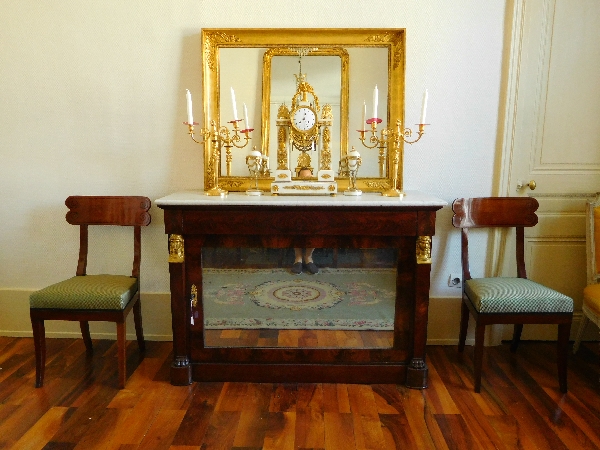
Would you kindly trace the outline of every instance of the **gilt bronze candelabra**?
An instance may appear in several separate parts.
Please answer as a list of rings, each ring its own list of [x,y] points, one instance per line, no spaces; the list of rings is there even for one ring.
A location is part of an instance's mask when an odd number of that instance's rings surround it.
[[[219,186],[219,176],[221,156],[221,149],[225,146],[226,152],[227,173],[230,174],[231,166],[231,149],[234,147],[240,149],[246,147],[250,140],[250,133],[254,129],[248,128],[240,131],[238,122],[242,121],[238,119],[227,122],[232,124],[233,130],[230,130],[227,126],[223,126],[217,129],[216,121],[212,120],[210,122],[209,128],[200,130],[198,134],[201,136],[198,140],[195,136],[194,127],[194,123],[187,122],[190,138],[198,144],[206,145],[208,142],[210,146],[210,155],[208,159],[208,165],[207,176],[210,178],[209,183],[210,188],[206,191],[206,195],[225,197],[229,192]]]
[[[398,186],[398,168],[403,166],[403,151],[402,142],[410,144],[416,143],[423,135],[426,124],[422,123],[418,125],[418,135],[416,139],[411,140],[413,131],[409,128],[401,129],[401,121],[397,119],[395,129],[386,128],[380,129],[380,137],[377,136],[377,125],[383,121],[378,118],[372,118],[365,122],[371,126],[370,130],[358,130],[362,144],[368,149],[379,148],[380,155],[384,155],[386,147],[391,161],[392,177],[392,188],[382,192],[382,196],[397,197],[404,197],[402,178]],[[369,143],[365,142],[366,134],[370,131],[371,135],[368,140]]]

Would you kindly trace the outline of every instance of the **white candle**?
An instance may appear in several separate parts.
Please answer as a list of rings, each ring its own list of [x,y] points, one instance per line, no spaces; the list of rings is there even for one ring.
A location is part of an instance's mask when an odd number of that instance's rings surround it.
[[[377,118],[378,100],[378,89],[377,85],[376,85],[373,92],[373,118]]]
[[[233,87],[231,87],[231,94],[232,104],[233,110],[234,120],[239,120],[237,115],[237,111],[235,95]]]
[[[245,124],[245,129],[250,129],[250,123],[249,121],[247,108],[245,103],[243,103],[244,116]]]
[[[366,117],[366,101],[364,101],[363,106],[362,116],[361,125],[360,129],[363,130],[365,129]]]
[[[425,124],[426,113],[428,98],[428,90],[426,89],[423,95],[422,107],[421,114],[420,124]]]
[[[192,101],[190,90],[186,89],[186,90],[187,112],[188,120],[188,124],[193,125]]]

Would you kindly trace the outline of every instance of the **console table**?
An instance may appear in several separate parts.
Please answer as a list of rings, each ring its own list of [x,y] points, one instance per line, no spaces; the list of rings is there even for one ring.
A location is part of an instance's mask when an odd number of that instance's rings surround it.
[[[186,385],[194,381],[377,383],[403,383],[412,388],[427,388],[427,365],[425,359],[431,263],[431,238],[434,234],[436,211],[446,205],[445,201],[417,192],[408,191],[403,199],[384,197],[375,193],[366,193],[358,197],[334,196],[248,196],[243,193],[231,193],[225,198],[207,196],[201,191],[175,193],[155,201],[164,211],[165,232],[169,235],[169,261],[174,357],[171,367],[171,384]],[[398,253],[393,343],[390,348],[335,348],[205,347],[202,289],[202,247],[327,248],[396,248]]]

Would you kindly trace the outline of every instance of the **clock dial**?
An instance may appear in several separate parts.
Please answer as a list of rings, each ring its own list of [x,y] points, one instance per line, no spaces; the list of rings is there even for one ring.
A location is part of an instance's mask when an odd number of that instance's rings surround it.
[[[294,126],[297,130],[302,131],[306,131],[310,130],[314,127],[316,122],[316,118],[315,114],[313,110],[307,107],[303,107],[296,110],[293,115],[292,120]]]

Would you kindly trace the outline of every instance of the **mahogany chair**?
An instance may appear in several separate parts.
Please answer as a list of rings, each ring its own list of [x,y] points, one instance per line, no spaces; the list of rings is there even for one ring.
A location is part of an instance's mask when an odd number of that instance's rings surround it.
[[[574,354],[578,351],[585,328],[590,321],[600,327],[600,193],[598,193],[595,199],[587,203],[586,211],[587,223],[586,231],[587,275],[587,285],[584,289],[583,293],[582,318],[573,349]]]
[[[30,294],[30,314],[33,332],[36,362],[36,387],[43,387],[46,355],[44,320],[56,320],[79,321],[81,331],[88,355],[92,355],[93,350],[88,321],[111,321],[117,324],[119,388],[125,387],[126,375],[126,316],[133,309],[137,340],[140,351],[144,353],[145,347],[142,325],[139,284],[141,248],[141,227],[149,224],[151,220],[149,212],[151,202],[147,197],[135,196],[71,196],[66,199],[65,203],[69,210],[66,215],[67,223],[80,226],[80,243],[78,264],[75,276]],[[133,266],[131,276],[123,275],[88,275],[86,271],[88,256],[88,225],[113,225],[133,227]]]
[[[559,386],[561,392],[567,392],[567,362],[570,331],[573,313],[573,301],[570,297],[535,282],[527,279],[525,266],[524,227],[531,227],[537,225],[538,219],[535,213],[539,205],[536,199],[527,197],[494,197],[490,198],[461,198],[454,201],[452,206],[454,214],[452,221],[454,226],[461,229],[461,252],[463,287],[461,318],[458,349],[461,353],[464,349],[470,314],[475,318],[474,381],[474,392],[480,392],[485,326],[491,324],[514,324],[513,340],[510,348],[512,352],[516,351],[524,324],[558,324],[557,354]],[[502,277],[472,278],[470,271],[468,230],[481,227],[507,227],[516,229],[516,261],[517,277]]]

